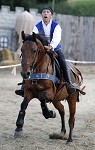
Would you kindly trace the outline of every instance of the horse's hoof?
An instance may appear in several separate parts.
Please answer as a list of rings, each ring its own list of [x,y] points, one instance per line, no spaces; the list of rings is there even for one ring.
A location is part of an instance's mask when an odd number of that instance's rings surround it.
[[[66,144],[68,144],[74,141],[70,138],[68,138]]]
[[[14,138],[21,138],[22,136],[22,130],[23,132],[22,128],[17,128],[15,129]]]
[[[22,131],[19,132],[15,131],[14,136],[14,138],[21,138],[22,136]]]
[[[50,118],[55,118],[56,116],[56,115],[55,111],[50,111]]]

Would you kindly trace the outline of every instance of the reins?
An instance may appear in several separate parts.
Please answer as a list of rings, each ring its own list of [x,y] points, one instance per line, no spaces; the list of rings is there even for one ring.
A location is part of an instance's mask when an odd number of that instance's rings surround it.
[[[39,50],[37,50],[35,56],[33,63],[30,65],[30,69],[31,73],[33,73],[35,69],[34,69],[38,55],[39,55]]]
[[[36,72],[36,70],[40,65],[42,63],[46,56],[46,53],[43,58],[38,64],[35,68],[36,60],[35,63],[31,69],[31,73]],[[48,62],[48,64],[49,64],[49,63]]]
[[[40,79],[45,79],[52,80],[54,84],[55,83],[58,82],[58,78],[55,75],[55,65],[51,63],[52,61],[50,55],[48,55],[48,54],[45,50],[44,46],[39,39],[35,38],[35,41],[33,38],[33,41],[35,44],[30,47],[30,51],[29,52],[25,49],[28,47],[22,47],[24,48],[24,52],[23,50],[21,55],[22,57],[22,62],[23,68],[22,73],[24,77],[25,75],[25,78],[33,81]],[[31,40],[23,39],[25,43],[25,41],[30,41],[32,42]],[[30,57],[29,59],[27,58]],[[53,70],[50,69],[52,68]],[[26,55],[26,59],[25,57]],[[32,62],[31,60],[32,58]]]

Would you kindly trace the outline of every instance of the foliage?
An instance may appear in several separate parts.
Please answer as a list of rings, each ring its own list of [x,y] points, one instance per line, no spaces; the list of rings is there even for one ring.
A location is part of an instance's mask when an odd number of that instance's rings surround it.
[[[73,0],[71,1],[67,4],[71,7],[72,11],[71,13],[72,15],[83,16],[95,16],[95,1],[93,0]]]
[[[81,16],[95,16],[95,0],[55,0],[55,3],[54,10],[56,13],[67,14]],[[52,7],[53,1],[54,0],[0,0],[0,5],[7,5],[11,7],[11,10],[15,10],[15,7],[20,6],[18,7],[23,7],[26,9],[24,10],[29,10],[29,8],[34,8],[38,9],[39,12],[41,12],[42,8],[47,5]]]
[[[74,0],[64,1],[60,0],[62,1],[57,1],[55,4],[54,11],[57,13],[63,14],[67,14],[79,16],[95,16],[95,1],[91,0],[87,1],[89,0],[85,1],[87,0]],[[40,13],[42,8],[45,4],[40,4],[38,5],[37,6],[37,7],[39,11]],[[52,3],[50,2],[47,4],[52,7]]]

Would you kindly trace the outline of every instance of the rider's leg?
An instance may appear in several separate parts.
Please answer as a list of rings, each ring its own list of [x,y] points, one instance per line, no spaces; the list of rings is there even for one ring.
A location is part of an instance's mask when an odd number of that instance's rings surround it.
[[[63,71],[64,79],[68,84],[67,87],[68,93],[71,93],[76,91],[75,85],[74,87],[72,84],[70,74],[69,69],[68,69],[66,61],[64,55],[61,50],[59,50],[55,52],[59,55],[58,56],[57,58],[60,65]]]
[[[23,98],[24,94],[25,82],[23,78],[22,84],[20,89],[16,90],[15,91],[16,94],[22,96]]]

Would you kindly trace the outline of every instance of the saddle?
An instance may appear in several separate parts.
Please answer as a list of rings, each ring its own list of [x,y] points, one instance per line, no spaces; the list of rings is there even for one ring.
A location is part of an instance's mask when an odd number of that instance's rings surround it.
[[[76,66],[74,65],[70,62],[67,61],[67,65],[69,72],[72,84],[76,87],[76,89],[80,91],[81,94],[85,95],[86,93],[82,90],[84,90],[85,86],[80,90],[80,88],[78,88],[82,85],[83,81],[83,78],[81,73],[78,68],[74,67]],[[62,70],[56,57],[57,57],[57,53],[53,51],[47,51],[48,54],[51,58],[55,66],[56,73],[56,77],[59,79],[60,83],[59,84],[63,81],[64,77],[63,71]],[[76,79],[77,78],[78,79],[78,83],[76,85],[74,78]]]
[[[56,76],[59,80],[61,82],[62,81],[63,73],[63,72],[57,59],[57,53],[53,51],[47,51],[47,53],[50,57],[54,65],[55,72]]]
[[[48,56],[49,55],[53,62],[55,66],[56,72],[56,76],[60,79],[58,80],[62,79],[62,75],[64,79],[64,77],[63,72],[57,59],[57,53],[53,51],[47,51]],[[75,77],[76,75],[80,80],[79,84],[80,86],[83,82],[83,78],[81,73],[72,63],[67,61],[67,65],[71,78],[72,84],[74,82],[72,76],[73,73]]]

